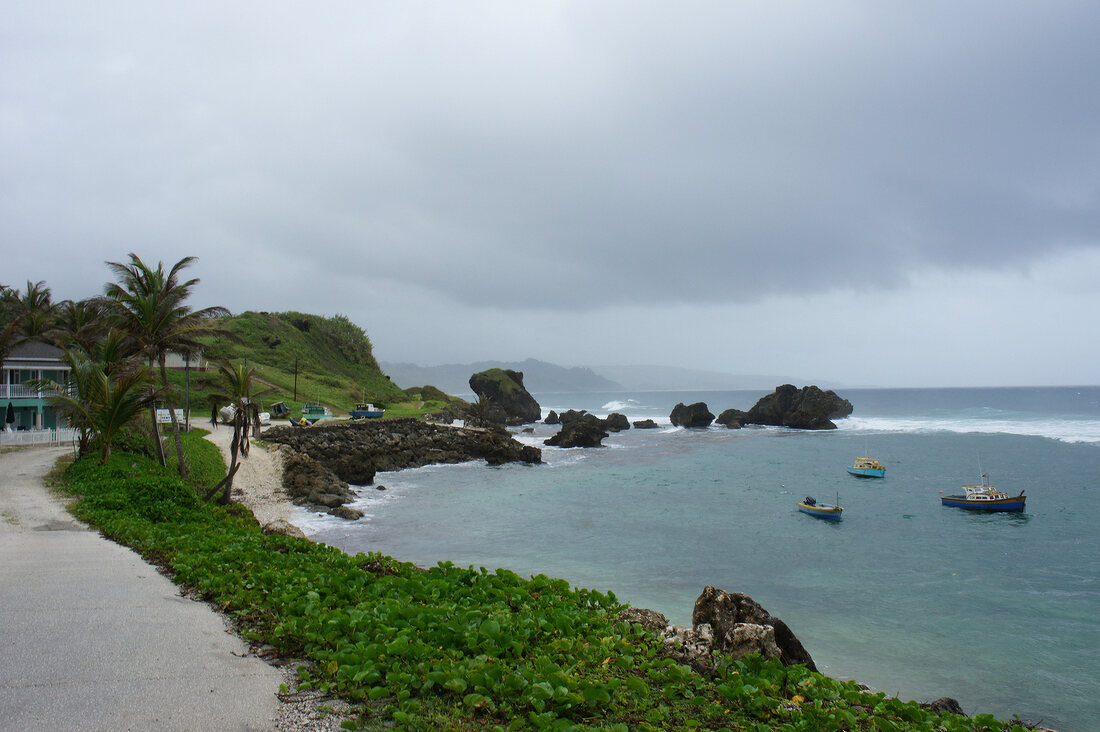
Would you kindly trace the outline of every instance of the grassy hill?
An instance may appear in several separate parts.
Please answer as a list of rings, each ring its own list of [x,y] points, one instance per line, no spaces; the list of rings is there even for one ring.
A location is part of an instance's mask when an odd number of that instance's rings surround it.
[[[247,311],[238,315],[217,319],[218,325],[236,337],[209,339],[204,355],[212,364],[223,357],[258,367],[257,377],[263,385],[275,390],[263,397],[264,406],[283,400],[296,415],[306,401],[320,401],[338,415],[345,414],[358,402],[369,402],[386,407],[387,417],[412,416],[443,409],[453,398],[431,387],[418,387],[402,390],[383,373],[373,355],[371,342],[363,330],[342,315],[327,317],[296,312],[271,313]],[[196,375],[191,376],[192,407],[205,401],[205,394]],[[176,373],[177,383],[181,383],[181,375]]]

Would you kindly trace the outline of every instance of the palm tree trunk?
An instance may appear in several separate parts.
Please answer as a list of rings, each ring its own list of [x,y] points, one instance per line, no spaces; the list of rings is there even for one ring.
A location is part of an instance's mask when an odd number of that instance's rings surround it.
[[[157,457],[162,466],[166,466],[166,457],[157,419],[155,402],[151,400],[149,406],[150,414],[152,425],[152,434],[155,445],[156,445]],[[149,363],[150,389],[152,387],[154,372],[154,359],[150,356]]]
[[[235,473],[238,459],[238,453],[240,445],[242,428],[241,429],[240,409],[234,416],[234,435],[231,444],[231,461],[226,479],[224,483],[221,504],[228,505],[231,501],[232,485],[233,477]]]
[[[168,407],[171,418],[178,462],[178,470],[181,478],[187,478],[187,468],[184,456],[180,433],[179,422],[174,408],[174,404],[169,394],[166,366],[166,354],[161,352],[158,359],[161,376],[162,386],[164,390],[166,403]]]

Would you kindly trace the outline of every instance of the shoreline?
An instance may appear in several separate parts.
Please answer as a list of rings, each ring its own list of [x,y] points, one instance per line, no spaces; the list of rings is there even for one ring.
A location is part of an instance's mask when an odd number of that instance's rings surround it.
[[[292,526],[304,537],[304,533],[292,520],[297,508],[283,487],[284,448],[280,445],[270,443],[258,444],[253,436],[248,457],[238,459],[239,469],[234,477],[232,493],[233,499],[245,506],[252,512],[260,526],[266,528],[273,525],[281,527]],[[233,433],[232,426],[220,425],[206,434],[205,439],[217,445],[227,466],[231,461],[230,449]],[[258,439],[262,439],[262,431]]]

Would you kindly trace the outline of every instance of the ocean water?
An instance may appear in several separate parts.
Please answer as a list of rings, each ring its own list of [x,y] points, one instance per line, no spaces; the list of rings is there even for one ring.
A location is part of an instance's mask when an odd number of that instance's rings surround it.
[[[992,389],[838,390],[856,409],[835,431],[811,432],[766,428],[685,430],[671,427],[667,417],[675,403],[705,401],[715,414],[728,407],[748,409],[764,392],[666,392],[534,395],[546,412],[573,408],[656,420],[662,427],[611,434],[602,449],[558,449],[541,445],[557,428],[540,424],[516,438],[543,448],[544,465],[490,467],[481,462],[377,474],[384,491],[367,486],[355,506],[368,514],[355,524],[303,511],[296,519],[312,538],[351,551],[378,551],[428,567],[439,561],[563,577],[575,585],[609,591],[631,605],[659,610],[676,623],[688,625],[694,600],[706,584],[748,594],[790,625],[823,672],[909,699],[958,698],[966,712],[1023,717],[1065,731],[1100,729],[1100,539],[1097,485],[1100,478],[1100,387]],[[1029,495],[1025,514],[983,515],[940,506],[939,495],[979,481],[983,471],[999,489]],[[799,514],[794,503],[806,495],[845,506],[844,520],[834,523]],[[843,468],[867,453],[888,467],[885,480],[854,479]]]

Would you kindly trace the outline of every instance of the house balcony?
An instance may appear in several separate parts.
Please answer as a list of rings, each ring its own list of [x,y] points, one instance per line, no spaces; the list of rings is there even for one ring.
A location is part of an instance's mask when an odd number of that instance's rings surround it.
[[[59,394],[58,390],[38,390],[26,385],[20,384],[0,384],[0,399],[39,399]]]

